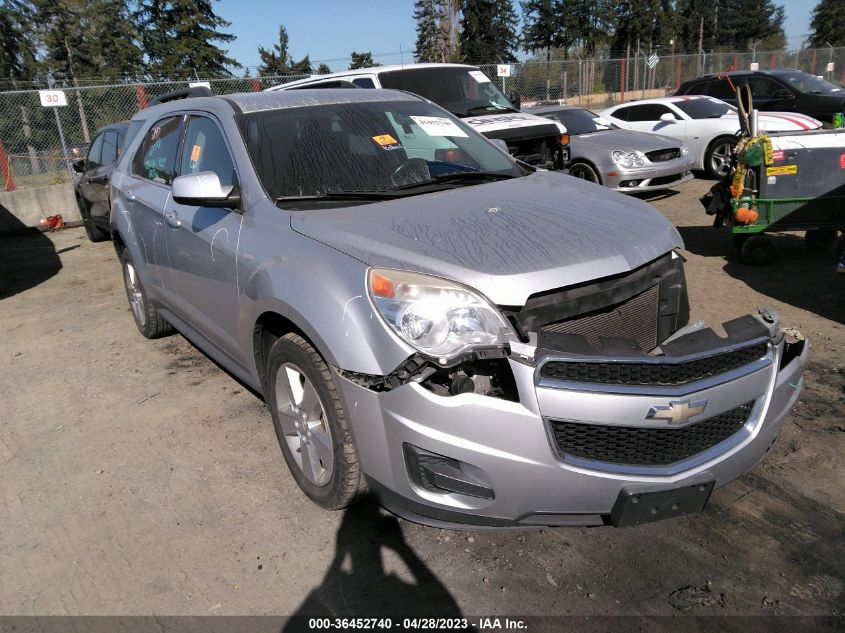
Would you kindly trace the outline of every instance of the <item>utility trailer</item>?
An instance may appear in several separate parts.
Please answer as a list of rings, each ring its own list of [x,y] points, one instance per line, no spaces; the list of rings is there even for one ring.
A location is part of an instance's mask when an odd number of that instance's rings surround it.
[[[743,138],[737,149],[736,169],[729,188],[730,206],[723,218],[740,248],[743,262],[756,265],[767,265],[775,257],[775,245],[767,233],[783,231],[805,231],[805,243],[812,250],[825,251],[835,243],[838,231],[845,231],[845,128],[794,133],[774,133],[766,136]]]

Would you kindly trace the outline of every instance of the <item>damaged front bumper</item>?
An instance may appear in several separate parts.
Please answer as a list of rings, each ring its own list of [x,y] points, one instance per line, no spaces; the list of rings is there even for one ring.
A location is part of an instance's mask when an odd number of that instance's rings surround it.
[[[799,395],[810,344],[799,335],[782,331],[775,314],[765,311],[724,324],[727,339],[699,326],[688,327],[664,341],[656,353],[611,357],[563,354],[517,345],[501,366],[512,375],[515,396],[510,399],[474,393],[438,394],[425,384],[426,372],[412,363],[402,375],[376,385],[334,368],[369,488],[384,506],[400,516],[428,525],[501,528],[510,527],[621,524],[619,505],[660,491],[693,490],[703,505],[711,487],[721,487],[754,467],[773,446],[783,422]],[[655,519],[691,511],[686,499],[660,501],[652,510]]]

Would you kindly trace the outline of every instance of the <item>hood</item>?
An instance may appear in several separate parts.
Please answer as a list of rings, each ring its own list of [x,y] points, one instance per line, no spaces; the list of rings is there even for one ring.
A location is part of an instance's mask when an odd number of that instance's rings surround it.
[[[812,117],[800,113],[778,112],[764,112],[760,111],[758,115],[758,119],[761,131],[797,131],[814,129],[818,129],[822,127],[822,122]],[[738,115],[734,113],[729,113],[720,118],[725,119],[731,119],[739,121]]]
[[[612,192],[601,186],[555,172],[537,172],[529,176],[348,208],[293,212],[290,224],[295,231],[350,255],[368,265],[428,273],[451,279],[479,290],[498,305],[522,306],[531,294],[626,272],[650,261],[683,244],[679,234],[665,218],[645,202]]]
[[[499,114],[489,114],[461,119],[480,133],[486,135],[491,132],[496,132],[506,130],[514,130],[526,128],[537,128],[528,131],[531,136],[538,136],[542,134],[561,134],[566,132],[565,126],[558,122],[524,112],[508,112]]]
[[[645,153],[658,150],[664,150],[679,148],[683,143],[679,140],[660,135],[620,129],[610,129],[571,137],[571,142],[581,145],[588,145],[598,148],[612,150],[633,151],[637,150]]]

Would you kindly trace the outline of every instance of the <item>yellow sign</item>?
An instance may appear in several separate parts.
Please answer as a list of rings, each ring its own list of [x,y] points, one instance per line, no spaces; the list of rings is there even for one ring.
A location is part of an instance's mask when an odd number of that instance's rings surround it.
[[[193,145],[190,158],[192,162],[198,162],[202,151],[202,147],[198,144]]]
[[[375,142],[381,146],[395,145],[399,142],[392,136],[388,134],[385,134],[372,137]]]
[[[797,174],[798,169],[798,165],[785,165],[781,166],[773,166],[767,167],[766,172],[766,176],[774,176],[793,175]]]

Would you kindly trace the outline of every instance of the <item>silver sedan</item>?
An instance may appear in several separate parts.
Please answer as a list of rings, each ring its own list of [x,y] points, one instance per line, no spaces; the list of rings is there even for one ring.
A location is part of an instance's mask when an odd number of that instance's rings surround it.
[[[571,163],[569,170],[570,175],[597,183],[623,193],[634,193],[667,189],[691,180],[694,160],[686,145],[669,137],[621,129],[592,111],[577,106],[537,106],[526,111],[564,123],[570,136]]]

